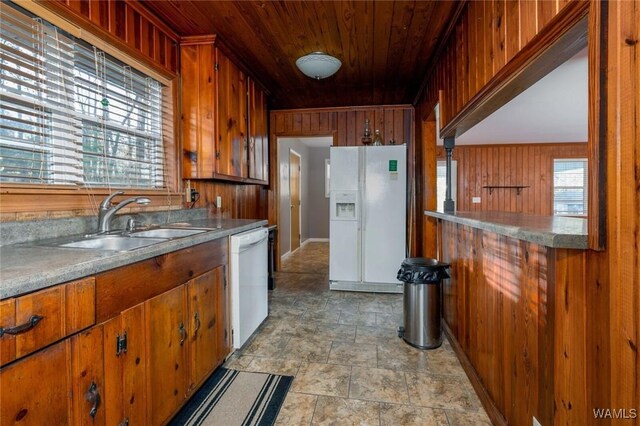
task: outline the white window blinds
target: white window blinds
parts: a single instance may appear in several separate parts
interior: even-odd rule
[[[163,86],[158,82],[49,24],[3,2],[0,11],[0,153],[0,181],[7,182],[155,188],[162,188],[165,184],[162,120],[164,111]]]
[[[554,159],[554,215],[587,215],[587,159]]]

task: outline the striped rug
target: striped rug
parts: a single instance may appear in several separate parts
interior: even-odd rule
[[[248,372],[241,372],[220,367],[203,385],[182,410],[171,420],[170,425],[179,425],[198,426],[202,425],[241,426],[262,426],[273,425],[294,377]]]

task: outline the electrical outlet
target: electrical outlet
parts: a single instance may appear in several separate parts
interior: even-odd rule
[[[197,201],[197,200],[199,196],[199,192],[198,194],[197,190],[192,188],[190,192],[190,201],[193,202]]]
[[[217,196],[216,199],[216,206],[219,210],[222,206],[222,198],[221,196]]]
[[[481,202],[481,197],[472,197],[472,203],[475,204],[480,204]]]

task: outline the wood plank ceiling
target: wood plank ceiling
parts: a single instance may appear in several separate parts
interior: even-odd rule
[[[456,1],[419,0],[415,1],[282,1],[148,0],[143,3],[180,35],[216,34],[271,92],[271,107],[276,109],[358,105],[399,104],[412,102],[420,86],[431,60],[458,5]],[[336,75],[318,82],[305,76],[294,65],[297,58],[313,51],[323,51],[340,59],[343,65]]]

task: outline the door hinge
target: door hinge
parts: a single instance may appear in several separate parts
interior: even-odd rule
[[[226,328],[224,331],[224,339],[227,340],[228,334],[228,332]]]
[[[220,159],[221,153],[220,155],[220,151],[216,151],[215,156],[216,159]]]
[[[116,356],[120,356],[122,354],[127,352],[127,333],[125,332],[121,335],[117,335],[116,338]]]
[[[219,63],[216,62],[214,65],[214,69],[215,71],[219,71],[220,68]]]
[[[118,426],[129,426],[129,422],[128,418],[125,418],[123,421],[118,424]]]
[[[225,290],[227,287],[227,277],[225,275],[223,282],[223,286]]]

